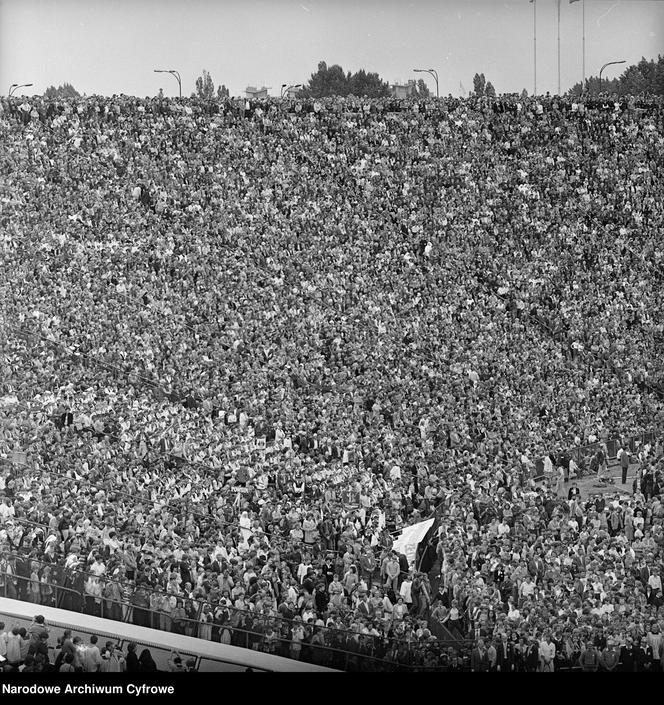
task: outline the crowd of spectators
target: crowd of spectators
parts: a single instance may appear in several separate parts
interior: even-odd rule
[[[81,636],[73,635],[71,629],[66,629],[61,637],[53,640],[50,628],[42,615],[36,615],[29,627],[12,626],[7,630],[4,622],[0,622],[0,672],[45,673],[57,672],[114,673],[118,672],[143,673],[156,672],[158,669],[149,649],[144,647],[139,653],[135,642],[128,643],[125,656],[120,645],[112,640],[107,640],[103,646],[99,646],[99,637],[92,634],[86,642]],[[179,653],[172,652],[167,665],[170,672],[194,670],[195,659],[183,660]]]
[[[0,493],[0,592],[49,605],[62,585],[76,589],[89,611],[269,650],[283,647],[292,658],[331,659],[324,646],[424,668],[457,661],[443,646],[445,634],[495,641],[504,634],[546,655],[546,628],[559,649],[605,638],[650,638],[652,622],[662,623],[661,592],[633,575],[635,567],[661,567],[662,350],[664,107],[658,100],[538,98],[407,100],[174,101],[117,97],[0,99],[0,234],[5,277],[0,283],[3,341],[0,410]],[[649,433],[652,441],[632,450],[640,477],[603,508],[568,496],[571,447]],[[436,511],[442,576],[439,595],[432,594],[429,577],[392,550],[394,535]],[[538,485],[531,479],[541,458],[555,482]],[[490,648],[475,646],[472,660],[481,667]],[[600,449],[593,460],[601,473],[607,454]]]

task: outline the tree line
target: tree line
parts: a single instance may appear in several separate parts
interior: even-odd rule
[[[611,79],[602,76],[601,87],[599,76],[592,76],[586,79],[585,93],[594,94],[601,92],[615,93],[621,96],[646,94],[664,96],[664,57],[659,54],[656,60],[646,60],[643,56],[637,64],[629,66],[619,77]],[[581,82],[577,82],[567,94],[580,97],[582,90]]]
[[[346,71],[338,64],[329,65],[320,60],[316,72],[312,73],[308,82],[299,93],[306,97],[319,98],[331,96],[351,96],[379,98],[391,95],[390,85],[381,78],[378,73],[361,69],[353,73]],[[585,93],[595,94],[601,91],[623,95],[664,95],[664,57],[659,54],[656,60],[641,59],[639,63],[628,67],[619,77],[611,79],[602,78],[601,84],[598,76],[592,76],[586,79]],[[231,96],[229,90],[223,83],[216,87],[210,73],[204,69],[196,81],[191,97],[210,100],[215,98],[220,99]],[[494,97],[498,94],[492,83],[486,79],[484,73],[476,73],[473,78],[473,95]],[[48,98],[80,98],[80,94],[69,82],[59,86],[49,86],[43,95]],[[410,96],[426,98],[432,95],[427,83],[422,78],[410,85]],[[580,96],[582,88],[580,81],[568,91],[567,95]],[[164,97],[161,88],[158,96]]]

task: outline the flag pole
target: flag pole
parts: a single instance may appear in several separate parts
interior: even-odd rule
[[[533,5],[533,53],[534,75],[534,84],[533,95],[537,95],[537,75],[536,52],[536,0],[529,0]]]
[[[581,95],[583,95],[585,86],[585,0],[569,0],[570,4],[581,1],[582,7],[582,74],[581,91]]]
[[[533,28],[534,34],[533,33],[534,52],[534,95],[538,94],[536,88],[537,74],[536,51],[536,6],[537,0],[534,0],[533,5]]]
[[[561,75],[560,68],[561,64],[560,43],[560,20],[561,0],[557,0],[557,66],[558,88],[557,94],[560,95],[561,93]]]
[[[582,40],[582,70],[583,74],[582,87],[582,96],[585,91],[585,28],[585,0],[582,0],[582,33],[583,31]]]

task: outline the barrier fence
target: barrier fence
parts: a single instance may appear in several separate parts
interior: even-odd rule
[[[451,646],[457,648],[457,641],[442,634],[436,643],[369,635],[354,631],[311,625],[273,613],[253,612],[232,607],[212,605],[207,601],[175,595],[177,606],[170,611],[144,605],[145,599],[171,597],[170,593],[145,588],[142,604],[133,603],[133,595],[127,600],[119,600],[99,594],[94,594],[79,586],[91,580],[104,584],[111,581],[107,576],[99,577],[84,571],[63,568],[22,554],[5,552],[4,556],[10,560],[19,560],[54,569],[48,585],[26,576],[0,572],[0,596],[42,604],[122,622],[214,641],[227,637],[232,645],[250,648],[343,670],[430,670],[433,666],[425,666],[425,655]],[[307,630],[309,637],[316,637],[312,644],[308,638],[298,647],[298,640],[290,637],[299,629]],[[205,605],[211,605],[211,614],[220,610],[224,614],[222,620],[205,621]]]
[[[653,445],[661,434],[656,429],[620,439],[613,439],[575,447],[565,453],[559,454],[558,459],[564,456],[573,460],[584,474],[590,471],[589,464],[593,457],[601,450],[605,452],[607,461],[616,460],[618,450],[622,447],[632,455],[636,454],[647,444]],[[545,477],[544,458],[536,460],[532,477],[537,480]]]

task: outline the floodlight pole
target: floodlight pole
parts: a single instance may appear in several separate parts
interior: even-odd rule
[[[602,86],[601,85],[602,77],[602,73],[607,66],[614,65],[623,64],[627,62],[624,60],[620,60],[618,61],[613,61],[605,63],[601,68],[599,72],[599,92],[601,93]]]
[[[436,93],[437,99],[439,96],[439,81],[437,71],[434,69],[413,69],[413,72],[424,72],[428,73],[434,77],[436,84]]]
[[[11,84],[8,95],[8,97],[12,97],[15,91],[20,88],[33,86],[34,85],[32,83],[20,84],[13,83],[15,84]]]
[[[179,97],[182,98],[181,87],[181,78],[179,72],[175,70],[159,70],[155,69],[154,72],[157,73],[168,73],[172,75],[177,80],[179,88]]]

